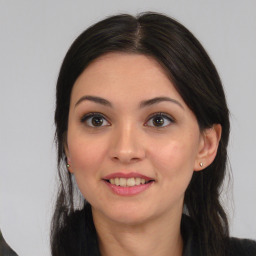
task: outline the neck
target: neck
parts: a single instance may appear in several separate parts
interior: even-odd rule
[[[102,256],[111,256],[115,255],[132,256],[174,256],[181,256],[182,254],[183,243],[180,231],[181,214],[166,218],[162,216],[160,219],[147,221],[146,223],[140,224],[122,224],[107,220],[97,212],[96,213],[92,208],[95,227],[97,231],[99,242],[100,251]]]

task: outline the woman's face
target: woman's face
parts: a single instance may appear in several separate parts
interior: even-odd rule
[[[71,97],[68,126],[66,152],[70,166],[70,170],[75,176],[79,188],[84,197],[92,204],[93,213],[113,221],[123,223],[137,223],[175,214],[180,215],[182,211],[184,194],[193,174],[194,169],[199,169],[199,155],[204,143],[194,114],[187,106],[161,67],[153,58],[137,54],[111,53],[101,57],[88,66],[75,83],[72,92]]]

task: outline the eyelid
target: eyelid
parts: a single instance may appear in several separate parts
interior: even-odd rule
[[[176,122],[175,121],[175,119],[170,115],[166,113],[162,112],[158,112],[151,114],[148,118],[145,124],[143,125],[147,126],[152,127],[146,124],[153,118],[157,116],[162,116],[160,117],[166,118],[172,123]],[[162,126],[156,127],[158,126],[152,126],[155,128],[164,128],[170,125],[166,125],[164,126],[160,127]]]
[[[84,123],[85,122],[90,118],[92,117],[99,116],[105,119],[109,124],[110,126],[110,122],[107,117],[103,114],[99,112],[92,112],[85,114],[80,118],[80,122]],[[100,126],[96,128],[102,127],[103,126]],[[92,127],[94,126],[90,126],[88,127]]]
[[[97,112],[89,112],[91,113],[84,114],[80,119],[81,122],[83,123],[87,121],[90,118],[97,116],[99,116],[105,119],[109,124],[110,125],[106,125],[97,127],[97,128],[111,125],[110,121],[108,119],[103,113]],[[146,124],[153,118],[157,116],[160,116],[167,119],[172,123],[176,122],[175,121],[175,119],[170,115],[166,113],[162,112],[158,112],[151,114],[147,119],[146,123],[143,125],[147,126],[152,127],[149,125]],[[161,127],[162,126],[156,127],[158,126],[151,126],[155,128],[163,128],[168,126],[170,125],[166,125]],[[93,126],[91,126],[87,125],[87,126],[91,127],[95,127]]]

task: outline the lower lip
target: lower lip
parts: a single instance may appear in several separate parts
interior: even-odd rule
[[[122,196],[131,196],[136,195],[140,193],[141,193],[149,188],[153,183],[154,182],[151,182],[144,184],[134,186],[130,187],[129,186],[125,187],[118,186],[110,183],[104,180],[105,184],[116,194]]]

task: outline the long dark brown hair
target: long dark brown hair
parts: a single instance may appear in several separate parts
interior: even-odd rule
[[[195,114],[201,131],[216,124],[222,124],[222,133],[216,158],[213,163],[202,171],[195,172],[185,194],[184,205],[190,217],[193,221],[201,242],[202,255],[209,256],[225,256],[226,239],[229,235],[227,216],[220,203],[220,190],[225,176],[227,160],[227,147],[230,127],[229,114],[221,81],[214,65],[198,40],[182,25],[173,19],[159,13],[143,13],[135,17],[128,15],[118,15],[110,17],[90,27],[77,38],[68,51],[61,67],[57,83],[55,120],[56,128],[56,141],[58,152],[58,172],[60,183],[54,214],[52,221],[51,246],[53,256],[76,255],[91,255],[88,250],[95,245],[97,239],[91,213],[90,205],[84,200],[79,210],[75,207],[76,201],[75,186],[71,176],[66,167],[64,148],[66,138],[71,91],[76,80],[88,65],[101,55],[111,52],[124,52],[148,55],[154,58],[164,69],[177,90],[187,105]]]

